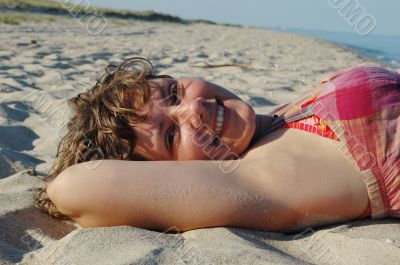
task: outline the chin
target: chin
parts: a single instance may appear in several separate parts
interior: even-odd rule
[[[241,133],[238,137],[232,141],[231,148],[233,152],[239,156],[245,152],[249,147],[249,145],[254,134],[256,129],[256,115],[254,110],[251,106],[244,102],[243,103],[243,108],[241,109],[240,116],[243,123],[239,130],[239,128],[231,128],[236,129],[236,133]]]

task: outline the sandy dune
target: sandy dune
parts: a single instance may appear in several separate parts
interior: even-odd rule
[[[132,56],[144,56],[150,58],[159,72],[177,77],[201,77],[230,89],[255,107],[258,113],[269,112],[278,105],[289,101],[310,90],[329,74],[335,71],[367,60],[337,45],[318,40],[265,30],[196,24],[188,26],[176,24],[135,22],[125,26],[117,26],[110,23],[104,32],[97,36],[90,36],[78,21],[71,19],[46,24],[0,25],[0,264],[11,264],[20,262],[24,264],[400,264],[400,224],[398,220],[358,221],[292,235],[228,228],[199,229],[176,235],[156,232],[130,227],[83,229],[70,222],[54,220],[33,208],[31,189],[42,184],[40,179],[52,165],[57,145],[69,115],[66,99],[92,86],[95,78],[101,75],[107,63]],[[229,64],[234,66],[207,68],[202,66]],[[32,167],[38,172],[33,176]]]

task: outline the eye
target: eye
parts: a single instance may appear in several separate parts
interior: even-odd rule
[[[172,82],[169,89],[170,93],[170,97],[172,106],[173,105],[177,105],[180,104],[181,93],[181,89],[178,86],[176,82]]]
[[[166,135],[169,148],[172,154],[173,149],[174,149],[173,147],[177,145],[179,133],[178,132],[177,127],[174,123],[168,130]]]

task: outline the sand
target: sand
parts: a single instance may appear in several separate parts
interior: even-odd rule
[[[233,228],[198,229],[177,235],[146,230],[127,226],[108,228],[84,229],[71,222],[52,219],[34,208],[31,191],[34,186],[43,185],[41,180],[53,163],[58,141],[64,132],[64,126],[70,114],[65,100],[92,86],[95,78],[101,75],[107,63],[132,56],[144,56],[150,58],[159,72],[177,77],[201,77],[230,89],[252,105],[258,113],[266,113],[281,104],[290,101],[310,90],[332,72],[367,60],[343,47],[319,40],[266,30],[201,24],[185,25],[164,23],[134,22],[122,27],[109,23],[105,31],[96,36],[90,35],[79,21],[71,19],[47,23],[0,26],[0,264],[258,264],[400,264],[400,221],[392,219],[359,221],[312,230],[307,230],[299,234],[284,234]],[[234,66],[207,68],[202,66],[229,64]]]

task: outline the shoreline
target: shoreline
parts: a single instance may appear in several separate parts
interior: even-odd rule
[[[400,69],[400,54],[396,53],[393,49],[394,46],[386,47],[389,51],[385,51],[384,48],[390,41],[394,41],[400,45],[400,36],[381,35],[361,36],[353,32],[334,32],[318,30],[296,29],[290,29],[282,30],[276,29],[279,31],[286,32],[297,35],[304,36],[335,43],[344,47],[358,54],[383,66],[393,69]],[[380,48],[374,47],[373,46],[380,46]],[[379,42],[379,45],[378,45],[374,42]],[[386,39],[383,42],[382,39]]]
[[[138,21],[160,22],[184,24],[201,23],[212,25],[216,25],[234,27],[249,28],[282,32],[313,38],[324,41],[330,42],[351,50],[367,60],[371,60],[380,65],[399,70],[400,66],[400,63],[399,59],[383,58],[384,59],[377,58],[363,50],[368,50],[370,48],[342,43],[341,42],[310,34],[312,32],[323,34],[354,34],[349,32],[332,32],[316,30],[298,29],[285,29],[253,26],[249,26],[237,24],[223,23],[218,23],[210,20],[194,19],[182,19],[181,17],[173,15],[151,11],[138,11],[118,9],[114,9],[94,6],[92,11],[96,10],[107,19],[109,19],[116,24],[120,24]],[[36,5],[32,3],[17,5],[13,7],[9,5],[2,5],[0,0],[0,14],[10,13],[22,15],[31,15],[51,17],[46,19],[50,21],[52,16],[57,17],[65,17],[71,16],[71,11],[68,10],[68,6],[59,4],[57,1],[50,1],[52,4],[41,4],[40,0]],[[81,11],[86,8],[83,6],[72,6],[75,8],[81,9],[78,13],[78,17],[86,16],[88,11]],[[383,53],[380,50],[371,50],[371,52]],[[395,63],[389,61],[396,60]],[[388,37],[396,37],[394,36],[385,36]]]
[[[117,9],[102,7],[85,5],[81,2],[77,5],[49,0],[38,0],[32,1],[28,0],[20,1],[16,1],[0,0],[0,16],[5,13],[17,13],[47,16],[65,17],[70,16],[77,18],[81,18],[96,14],[111,20],[116,24],[122,24],[131,21],[142,21],[167,22],[181,24],[201,23],[213,25],[262,29],[271,30],[281,32],[286,32],[298,35],[320,39],[336,43],[351,49],[360,55],[365,57],[378,63],[382,63],[393,68],[400,68],[400,55],[396,53],[395,58],[393,54],[387,54],[382,50],[376,49],[372,49],[364,45],[361,40],[352,44],[330,38],[322,37],[324,35],[345,35],[349,38],[356,36],[354,32],[333,32],[317,30],[292,28],[284,29],[277,27],[273,28],[264,26],[250,26],[228,23],[219,23],[214,21],[201,19],[184,19],[178,16],[165,13],[150,11],[138,11],[126,9]],[[397,38],[396,43],[400,44],[400,36],[376,35],[380,38]],[[361,36],[366,39],[372,36]],[[371,55],[375,52],[381,55]],[[10,18],[3,21],[10,22]],[[384,57],[389,55],[389,59]],[[381,56],[382,58],[376,58]]]

